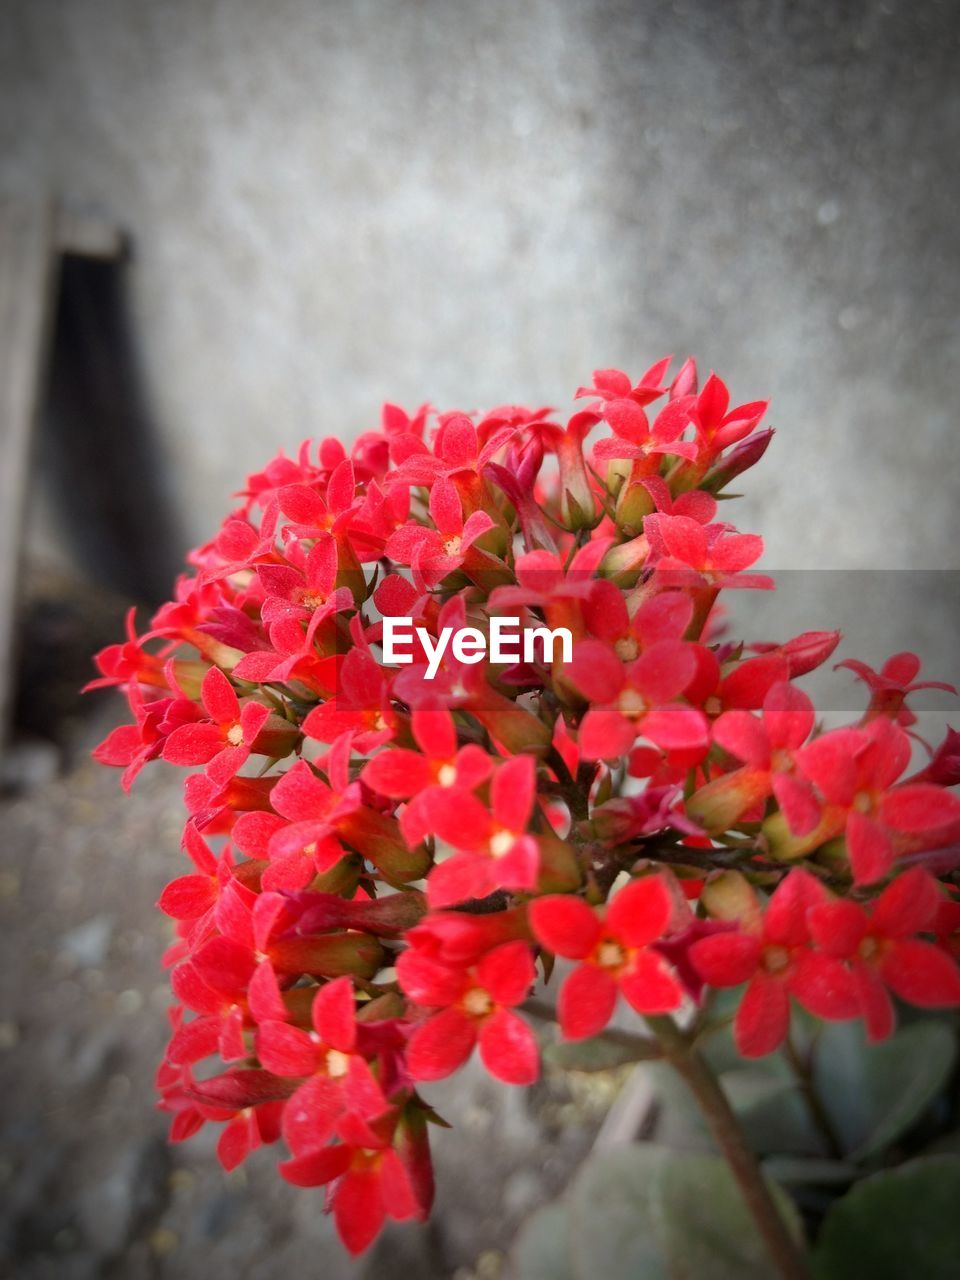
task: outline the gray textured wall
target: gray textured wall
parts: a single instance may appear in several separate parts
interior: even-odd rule
[[[770,393],[779,436],[764,466],[750,478],[738,520],[765,533],[772,566],[957,567],[955,396],[960,106],[957,5],[949,3],[788,4],[757,0],[619,4],[611,0],[474,4],[308,0],[5,0],[0,6],[0,181],[9,187],[43,184],[105,206],[135,237],[131,305],[146,387],[190,537],[207,534],[245,471],[306,435],[371,426],[383,398],[469,407],[520,398],[566,404],[577,380],[599,362],[638,371],[664,351],[690,352],[725,375],[742,400]]]

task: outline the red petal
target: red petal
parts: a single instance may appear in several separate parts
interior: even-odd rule
[[[412,712],[412,729],[414,737],[424,753],[434,759],[450,760],[457,751],[457,733],[452,717],[446,709],[426,709]]]
[[[818,825],[821,815],[821,808],[810,784],[792,774],[776,772],[772,776],[771,780],[773,792],[791,832],[796,836],[803,836],[812,832]]]
[[[400,954],[396,963],[397,975],[402,991],[417,1003],[429,1007],[446,1007],[458,1001],[463,993],[466,981],[463,970],[443,965],[411,947]]]
[[[317,1151],[326,1145],[333,1133],[335,1125],[344,1110],[342,1087],[326,1076],[316,1074],[300,1086],[288,1101],[283,1114],[282,1127],[285,1140],[293,1153],[298,1156]]]
[[[762,947],[758,939],[753,934],[735,933],[723,933],[698,939],[690,948],[690,958],[695,968],[706,983],[715,988],[739,986],[753,976],[760,961]]]
[[[444,1078],[461,1066],[469,1057],[476,1041],[477,1031],[476,1023],[458,1008],[452,1007],[435,1015],[416,1028],[409,1042],[407,1052],[407,1067],[415,1080],[434,1080]]]
[[[793,750],[800,748],[809,736],[815,722],[815,710],[812,702],[806,694],[785,681],[773,685],[765,697],[763,707],[763,718],[771,746]]]
[[[805,943],[809,937],[808,912],[828,899],[822,883],[806,871],[795,869],[782,881],[771,898],[764,915],[764,940],[768,943],[791,947]]]
[[[312,820],[329,812],[332,794],[329,787],[318,778],[305,760],[299,760],[281,776],[271,792],[271,803],[278,813],[295,822]]]
[[[631,882],[618,892],[612,899],[606,911],[606,928],[628,947],[643,947],[663,936],[673,910],[673,899],[662,877],[658,875],[651,875]]]
[[[281,996],[278,982],[272,965],[268,960],[259,964],[248,986],[247,997],[249,1010],[255,1021],[259,1023],[270,1020],[283,1022],[287,1016],[287,1011]]]
[[[230,681],[218,667],[212,667],[205,676],[201,688],[201,698],[204,708],[211,719],[218,724],[234,723],[240,720],[240,708],[237,696]]]
[[[649,703],[658,705],[671,701],[681,695],[696,675],[697,665],[692,646],[676,640],[663,640],[652,645],[630,667],[630,680]]]
[[[765,726],[758,717],[740,709],[724,712],[713,724],[713,739],[720,747],[739,760],[757,767],[768,767],[770,758],[770,746]]]
[[[879,823],[854,809],[849,813],[846,829],[847,847],[855,883],[859,885],[874,883],[885,878],[893,866],[894,852],[890,836]]]
[[[857,1016],[860,1008],[855,980],[851,971],[839,960],[822,952],[804,951],[796,959],[789,981],[790,991],[799,1002],[815,1016],[830,1020],[841,1020]]]
[[[907,1002],[925,1008],[945,1008],[960,1005],[960,971],[952,957],[931,943],[915,940],[904,940],[896,943],[886,955],[880,967],[881,976],[894,993]]]
[[[581,964],[566,979],[560,991],[558,1006],[558,1013],[562,1031],[565,1038],[573,1040],[583,1039],[597,1034],[606,1026],[613,1014],[618,992],[617,984],[607,971],[590,964]]]
[[[632,746],[637,736],[637,728],[633,721],[627,719],[616,709],[590,708],[581,722],[578,733],[578,744],[582,757],[587,760],[615,759],[625,754]]]
[[[722,701],[725,708],[755,710],[761,707],[768,692],[774,684],[787,679],[790,673],[789,664],[784,657],[776,655],[765,655],[741,662],[723,680],[721,688]]]
[[[175,919],[182,920],[194,919],[204,914],[216,902],[216,891],[209,875],[187,875],[174,880],[164,890],[157,904],[164,913]]]
[[[492,808],[495,821],[509,831],[518,832],[525,830],[533,807],[536,775],[535,764],[531,756],[517,756],[503,764],[494,776],[491,792]]]
[[[217,1144],[217,1156],[225,1171],[230,1172],[242,1163],[254,1148],[260,1145],[259,1133],[251,1117],[247,1118],[241,1116],[228,1124],[222,1132]]]
[[[552,953],[572,959],[583,959],[593,950],[602,933],[602,926],[595,912],[582,899],[567,895],[555,895],[537,899],[530,903],[529,914],[530,925],[537,940]]]
[[[429,505],[430,516],[438,531],[445,537],[461,534],[463,528],[462,505],[457,489],[454,484],[446,478],[442,477],[435,482],[430,492]]]
[[[205,764],[215,757],[224,747],[224,738],[218,727],[209,723],[194,723],[181,726],[173,730],[164,741],[162,756],[165,761],[182,766]]]
[[[337,1230],[343,1243],[352,1255],[357,1255],[365,1250],[374,1240],[383,1226],[386,1214],[381,1192],[378,1170],[370,1168],[359,1168],[349,1170],[337,1188],[334,1200],[334,1211]]]
[[[867,931],[867,918],[862,907],[848,900],[834,900],[813,907],[808,911],[807,922],[811,938],[821,950],[832,956],[843,959],[850,958],[855,954]]]
[[[476,898],[485,897],[490,890],[491,872],[497,865],[489,858],[467,852],[457,854],[434,866],[427,877],[427,894],[429,906],[434,909],[450,906]]]
[[[701,751],[705,754],[709,745],[709,730],[708,723],[702,712],[692,707],[675,705],[655,709],[644,717],[641,727],[642,736],[666,752],[678,752]]]
[[[488,812],[476,797],[459,789],[435,788],[423,797],[423,812],[432,832],[454,848],[472,850],[485,849],[490,837],[491,819]]]
[[[508,1084],[529,1085],[535,1082],[539,1075],[539,1054],[536,1040],[529,1026],[518,1016],[509,1010],[501,1009],[485,1020],[479,1032],[478,1041],[481,1060],[492,1075]]]
[[[340,1145],[327,1147],[299,1157],[280,1163],[278,1169],[282,1177],[293,1185],[303,1187],[313,1187],[326,1184],[342,1175],[349,1166],[351,1158],[351,1149],[345,1146]]]
[[[478,981],[498,1005],[515,1006],[525,999],[535,980],[535,970],[531,948],[527,942],[515,941],[496,947],[485,955],[478,964],[476,971]]]
[[[877,1042],[888,1038],[895,1028],[895,1014],[893,1004],[888,993],[875,969],[869,965],[857,962],[854,966],[854,972],[861,1008],[865,1020],[869,1042]]]
[[[229,994],[234,993],[246,987],[257,964],[250,949],[226,937],[214,937],[207,942],[194,954],[193,963],[203,980],[216,990]]]
[[[789,1025],[789,1001],[785,984],[781,981],[758,973],[750,983],[737,1012],[734,1031],[736,1044],[741,1054],[749,1058],[764,1056],[778,1047],[786,1037]]]
[[[265,1069],[276,1075],[284,1077],[299,1077],[311,1075],[318,1067],[318,1049],[307,1033],[286,1023],[277,1021],[265,1021],[259,1025],[256,1040],[257,1056]]]
[[[857,787],[857,757],[868,741],[860,729],[838,729],[818,737],[798,751],[796,761],[800,770],[818,789],[829,802],[847,805],[851,803]]]
[[[327,983],[318,990],[312,1004],[312,1021],[315,1030],[325,1043],[342,1052],[349,1053],[353,1050],[356,1041],[355,1000],[353,984],[349,977],[343,976]]]
[[[888,937],[902,937],[929,929],[940,905],[944,900],[936,880],[921,868],[915,867],[899,875],[882,893],[874,906],[871,921],[873,930]]]
[[[919,834],[960,823],[960,799],[936,785],[920,783],[900,786],[889,792],[882,800],[880,812],[883,823],[899,831],[915,834]]]
[[[567,670],[567,677],[587,700],[596,704],[608,703],[614,700],[625,682],[624,666],[609,645],[595,640],[585,640],[574,647],[571,664]]]
[[[684,990],[665,959],[654,951],[644,949],[637,953],[631,969],[620,978],[620,990],[627,1001],[638,1013],[651,1015],[672,1012],[683,1002]]]

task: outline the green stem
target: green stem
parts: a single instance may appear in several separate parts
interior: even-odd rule
[[[789,1036],[784,1045],[785,1057],[793,1072],[813,1121],[831,1156],[839,1161],[844,1158],[843,1146],[829,1114],[820,1096],[815,1087],[809,1065],[803,1061],[792,1040]]]
[[[809,1280],[809,1271],[800,1249],[783,1221],[753,1153],[747,1145],[735,1115],[724,1092],[705,1061],[669,1016],[650,1016],[645,1020],[659,1040],[666,1056],[693,1094],[716,1142],[740,1188],[749,1211],[766,1245],[770,1256],[783,1280]]]

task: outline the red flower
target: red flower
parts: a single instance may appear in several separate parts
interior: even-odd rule
[[[302,725],[305,736],[327,743],[332,742],[346,732],[351,732],[356,750],[366,753],[390,740],[394,735],[397,718],[390,704],[390,683],[387,675],[367,650],[353,647],[346,655],[340,668],[335,696],[309,712]]]
[[[525,831],[535,804],[535,764],[530,756],[518,756],[500,765],[491,786],[491,812],[472,794],[457,788],[437,788],[426,797],[423,807],[425,823],[434,834],[460,852],[435,866],[427,880],[428,902],[434,908],[483,897],[499,888],[530,890],[536,887],[540,857],[535,839]]]
[[[256,1035],[256,1053],[263,1067],[278,1077],[306,1078],[288,1101],[283,1120],[283,1136],[295,1155],[303,1155],[326,1146],[344,1112],[354,1112],[369,1122],[387,1113],[389,1105],[366,1059],[358,1050],[354,992],[351,980],[343,976],[318,988],[311,1007],[312,1034],[282,1020],[261,1020]]]
[[[763,551],[763,541],[758,535],[738,533],[725,524],[718,523],[704,526],[688,516],[655,514],[644,521],[644,530],[657,550],[656,565],[661,576],[671,572],[670,580],[677,585],[697,586],[705,579],[714,587],[743,587],[773,589],[773,580],[761,575],[745,575],[741,573],[759,559]]]
[[[435,586],[451,573],[463,565],[474,542],[494,525],[491,517],[485,511],[474,511],[464,523],[461,499],[455,486],[450,480],[440,477],[430,491],[429,512],[435,527],[431,529],[422,525],[406,524],[397,529],[386,544],[385,554],[402,564],[416,566],[428,587]]]
[[[266,840],[266,853],[271,865],[264,873],[264,888],[293,890],[305,887],[316,874],[326,872],[345,855],[338,836],[338,825],[360,805],[360,786],[348,782],[349,737],[331,747],[325,762],[330,783],[324,782],[306,761],[298,760],[277,782],[271,793],[271,803],[277,815],[252,815],[237,822],[236,838],[242,849],[256,856],[259,850],[241,843],[246,839]]]
[[[715,934],[692,943],[689,957],[702,978],[712,987],[733,987],[749,983],[734,1020],[737,1047],[744,1057],[760,1057],[776,1049],[786,1037],[789,1028],[791,995],[816,1016],[832,1020],[854,1017],[858,1008],[850,976],[844,965],[832,955],[812,948],[809,918],[813,909],[827,903],[827,891],[812,875],[797,868],[782,881],[762,912],[742,922],[740,932]]]
[[[582,962],[565,981],[560,992],[558,1009],[562,1032],[567,1039],[581,1039],[598,1034],[613,1016],[618,990],[638,1013],[651,1015],[673,1011],[683,1002],[683,988],[663,957],[650,946],[664,936],[675,910],[674,899],[662,876],[654,875],[634,881],[615,895],[604,913],[598,913],[577,897],[562,895],[540,898],[530,904],[530,922],[538,942],[557,955]]]
[[[428,811],[433,790],[456,788],[470,792],[486,781],[493,769],[493,762],[487,752],[474,743],[458,748],[456,725],[449,711],[438,708],[414,710],[411,720],[412,733],[421,751],[393,747],[376,755],[363,769],[362,780],[370,789],[393,799],[413,799],[401,815],[401,824],[406,840],[411,847],[419,843],[428,829]]]
[[[911,751],[908,735],[894,722],[880,716],[861,729],[838,729],[818,737],[795,754],[798,770],[816,786],[826,802],[823,822],[814,834],[818,843],[844,831],[855,883],[868,885],[885,877],[893,868],[897,855],[942,847],[960,834],[960,801],[941,787],[926,782],[892,785],[908,765]]]
[[[212,666],[203,679],[201,697],[208,719],[180,725],[169,734],[163,746],[163,758],[172,764],[183,765],[205,764],[205,774],[214,782],[221,786],[237,773],[249,757],[256,739],[269,717],[269,709],[261,703],[249,700],[242,708],[231,683],[219,668]]]
[[[388,1217],[399,1221],[425,1218],[429,1207],[418,1198],[411,1173],[393,1144],[396,1120],[389,1116],[376,1126],[358,1124],[354,1117],[346,1117],[337,1127],[341,1141],[335,1144],[300,1156],[280,1164],[279,1171],[289,1183],[306,1187],[333,1184],[330,1198],[339,1237],[354,1256],[364,1251],[375,1239]]]
[[[869,1040],[876,1041],[887,1038],[895,1027],[895,1013],[887,988],[908,1003],[927,1008],[946,1008],[960,1005],[960,972],[953,958],[932,943],[917,938],[915,934],[934,930],[941,906],[945,901],[932,877],[918,867],[905,872],[886,888],[870,909],[848,899],[821,903],[809,912],[810,933],[825,955],[850,964],[859,1009],[866,1023]]]
[[[850,669],[871,690],[871,701],[864,718],[865,722],[882,715],[889,717],[908,730],[916,723],[916,716],[906,705],[906,699],[909,694],[918,690],[935,689],[957,694],[957,689],[951,684],[935,681],[916,681],[921,665],[918,655],[908,652],[901,652],[890,657],[877,672],[864,663],[851,659],[840,662],[836,667]]]
[[[583,759],[614,759],[627,753],[640,735],[668,753],[681,752],[685,760],[701,758],[709,743],[706,720],[700,711],[685,705],[667,705],[678,700],[695,674],[696,664],[692,646],[678,640],[663,639],[652,644],[638,658],[624,665],[610,646],[598,640],[585,640],[575,647],[568,678],[591,704],[579,725],[578,744]]]
[[[815,711],[810,699],[801,691],[783,681],[773,685],[764,698],[761,719],[745,710],[726,710],[712,725],[714,742],[730,755],[744,763],[744,767],[709,782],[690,797],[687,810],[709,830],[722,832],[734,824],[771,793],[775,796],[791,831],[803,836],[816,828],[821,816],[821,807],[809,782],[794,772],[794,757],[808,737],[814,725]]]
[[[401,987],[415,1003],[442,1011],[416,1026],[407,1049],[407,1065],[415,1080],[442,1079],[463,1065],[476,1045],[489,1073],[509,1084],[533,1084],[539,1074],[538,1052],[535,1038],[526,1023],[511,1010],[526,998],[536,977],[530,944],[516,940],[491,949],[473,968],[446,967],[417,950],[406,950],[397,960],[397,974]]]

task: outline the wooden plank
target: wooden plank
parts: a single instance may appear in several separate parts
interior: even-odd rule
[[[13,690],[18,594],[25,503],[33,433],[38,413],[50,332],[55,283],[54,206],[49,199],[0,198],[0,748],[8,730]]]

